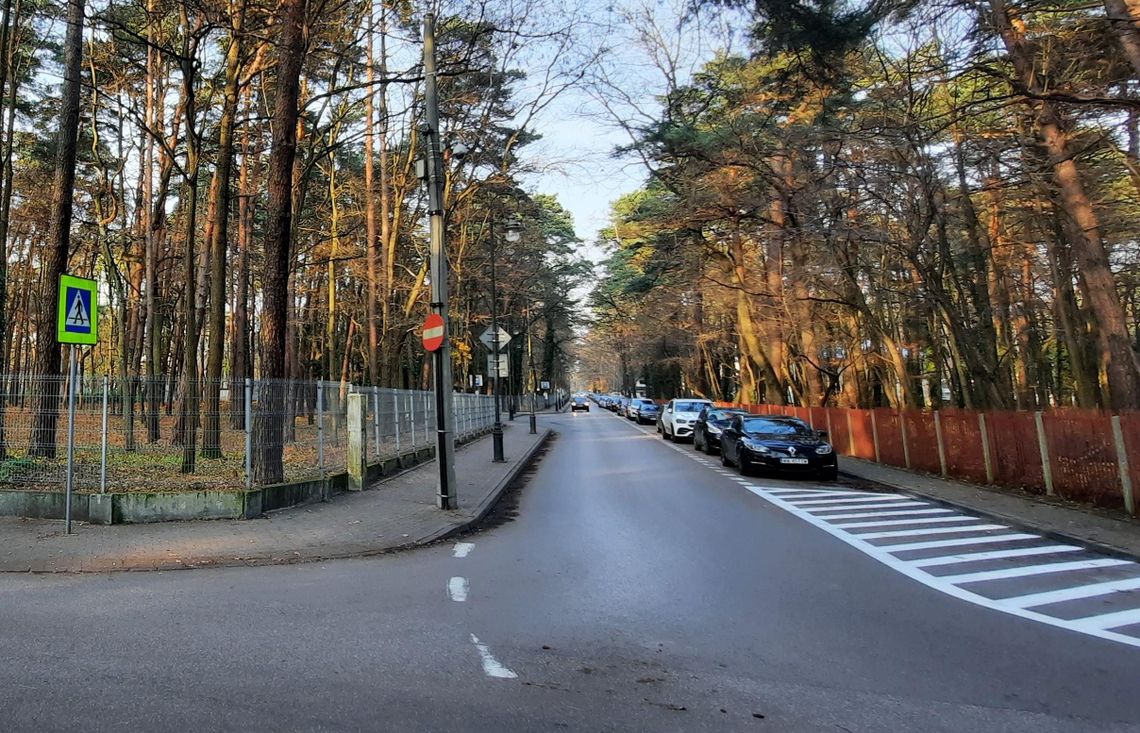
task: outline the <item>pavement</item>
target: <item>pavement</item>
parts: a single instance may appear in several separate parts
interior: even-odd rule
[[[1114,624],[1140,606],[1136,592],[1080,597],[1103,582],[1140,585],[1140,568],[1076,548],[1062,557],[1082,557],[1081,567],[1046,575],[1035,572],[1057,543],[924,500],[848,484],[742,476],[687,445],[673,445],[618,417],[597,412],[540,416],[558,435],[478,529],[409,552],[278,566],[213,568],[189,572],[0,575],[0,657],[0,713],[5,731],[122,730],[310,731],[733,731],[893,733],[983,731],[1050,733],[1140,731],[1140,648],[1123,636],[1099,636],[1085,618]],[[1041,591],[1079,597],[1062,613],[1018,612],[1015,606]]]
[[[485,513],[549,435],[549,429],[541,426],[537,435],[530,435],[526,419],[503,423],[506,463],[492,463],[490,435],[456,449],[458,511],[440,511],[436,506],[436,464],[434,460],[374,483],[365,491],[336,495],[330,501],[281,510],[253,520],[225,520],[101,526],[74,523],[72,535],[65,534],[62,521],[0,517],[0,572],[104,572],[120,570],[156,570],[216,566],[276,564],[382,553],[431,542],[468,527]]]
[[[1004,488],[982,486],[879,464],[856,458],[840,457],[840,469],[846,475],[906,493],[930,499],[997,519],[1005,523],[1028,528],[1063,541],[1081,543],[1103,553],[1140,559],[1140,519],[1052,497],[1039,496]]]

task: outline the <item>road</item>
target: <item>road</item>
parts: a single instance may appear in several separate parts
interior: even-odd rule
[[[1140,648],[988,607],[885,562],[870,546],[904,539],[852,540],[839,531],[835,506],[828,523],[814,518],[833,499],[860,507],[863,495],[840,496],[810,481],[743,480],[606,412],[541,417],[559,433],[495,527],[425,549],[374,558],[277,567],[58,577],[0,576],[0,717],[5,731],[109,730],[852,731],[1140,731]],[[1118,574],[1120,565],[1082,571]]]

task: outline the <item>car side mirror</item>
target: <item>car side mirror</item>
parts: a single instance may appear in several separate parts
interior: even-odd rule
[[[817,437],[822,440],[828,440],[829,436],[828,432],[824,430],[818,430],[817,433]]]

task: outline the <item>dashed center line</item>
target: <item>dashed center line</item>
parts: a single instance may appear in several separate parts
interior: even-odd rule
[[[475,547],[474,543],[462,542],[457,542],[454,547],[453,552],[453,556],[457,558],[465,558]]]
[[[467,598],[469,587],[468,580],[463,577],[452,577],[448,583],[447,589],[449,597],[456,602],[465,602]]]
[[[470,634],[470,639],[475,646],[479,654],[484,672],[488,677],[504,679],[515,679],[518,675],[498,661],[491,653],[487,645],[482,642],[474,634]]]

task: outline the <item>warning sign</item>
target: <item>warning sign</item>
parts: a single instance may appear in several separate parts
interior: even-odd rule
[[[57,340],[61,343],[94,345],[97,341],[97,283],[92,280],[62,274],[59,285],[59,298],[57,308]]]

